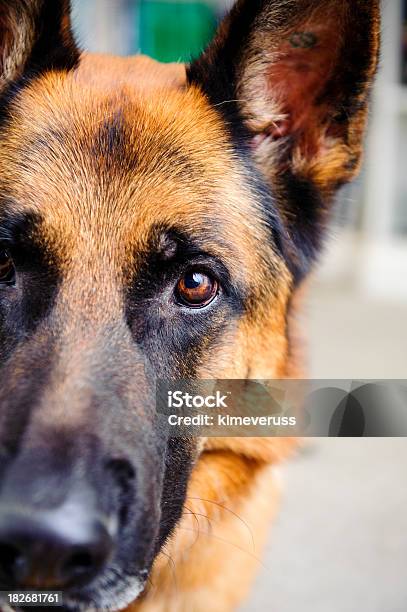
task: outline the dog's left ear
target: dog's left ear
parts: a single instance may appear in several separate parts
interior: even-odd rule
[[[8,86],[23,76],[37,73],[42,70],[55,69],[69,69],[75,66],[79,58],[79,52],[72,33],[70,14],[70,0],[0,0],[0,94],[4,92]]]
[[[199,84],[215,105],[233,122],[240,119],[232,114],[237,112],[246,127],[253,151],[267,173],[277,174],[285,169],[302,178],[311,179],[318,188],[328,191],[353,177],[358,168],[370,86],[376,69],[379,43],[379,0],[239,0],[222,24],[215,39],[202,56],[188,67],[189,82]]]

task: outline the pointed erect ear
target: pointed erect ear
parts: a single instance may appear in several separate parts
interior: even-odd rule
[[[49,69],[68,69],[73,67],[78,60],[79,54],[72,35],[70,17],[70,0],[0,0],[0,94],[13,82],[23,75]]]
[[[278,179],[285,171],[302,181],[311,181],[323,197],[333,192],[337,186],[351,179],[358,170],[370,86],[376,69],[379,41],[379,0],[239,0],[221,26],[215,39],[203,55],[188,67],[189,82],[199,85],[233,125],[240,124],[245,128],[239,134],[248,139],[255,158],[268,179]]]

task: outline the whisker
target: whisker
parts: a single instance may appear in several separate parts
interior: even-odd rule
[[[192,543],[187,550],[188,551],[195,545],[199,538],[200,532],[200,526],[199,521],[195,513],[191,510],[185,506],[184,506],[189,512],[190,515],[191,513],[194,517],[197,527],[197,535],[195,539]],[[195,533],[195,530],[191,530],[194,531]]]
[[[215,107],[230,103],[244,102],[248,102],[247,100],[241,99],[232,99],[230,100],[226,100],[219,103],[214,104],[213,106]]]
[[[189,511],[188,514],[191,514],[195,516],[195,518],[199,516],[204,518],[207,520],[209,529],[212,530],[212,528],[211,519],[206,515],[202,513],[198,513],[193,511]],[[213,521],[218,523],[220,522],[218,521]]]
[[[212,533],[209,533],[201,530],[199,535],[205,535],[214,538],[219,541],[223,543],[227,544],[248,555],[261,565],[264,569],[269,570],[269,568],[264,564],[262,560],[255,555],[249,551],[230,541],[220,537]],[[188,528],[180,526],[178,528],[182,530],[191,532],[195,532],[195,530]]]
[[[219,502],[212,500],[196,497],[187,497],[187,499],[195,500],[213,504],[218,507],[228,512],[238,519],[245,526],[249,533],[251,540],[252,544],[253,552],[255,551],[255,542],[254,538],[253,533],[248,523],[240,516],[235,512],[226,506],[225,506]]]
[[[175,588],[175,592],[178,593],[178,586],[176,574],[176,566],[174,561],[170,554],[166,552],[163,548],[160,552],[168,559],[168,566],[169,564],[171,568],[171,572],[173,579],[173,584]]]

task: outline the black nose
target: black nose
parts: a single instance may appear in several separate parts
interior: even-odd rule
[[[93,512],[88,512],[85,507],[79,504],[71,503],[51,511],[40,511],[22,507],[2,507],[0,502],[0,582],[3,588],[61,588],[78,587],[88,583],[102,570],[112,553],[113,541],[108,522]]]

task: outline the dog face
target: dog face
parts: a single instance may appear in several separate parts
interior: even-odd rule
[[[316,257],[335,190],[357,172],[369,90],[376,66],[378,40],[377,3],[373,0],[271,0],[238,2],[205,53],[189,66],[160,66],[145,58],[123,60],[80,55],[71,34],[68,2],[32,0],[0,1],[1,130],[0,143],[0,347],[2,392],[0,402],[1,475],[0,503],[0,580],[2,589],[17,587],[52,587],[66,591],[66,609],[117,609],[130,603],[142,590],[153,560],[181,515],[188,480],[200,450],[192,439],[172,439],[155,414],[155,383],[157,379],[204,378],[269,378],[289,375],[291,349],[287,322],[291,300]]]

